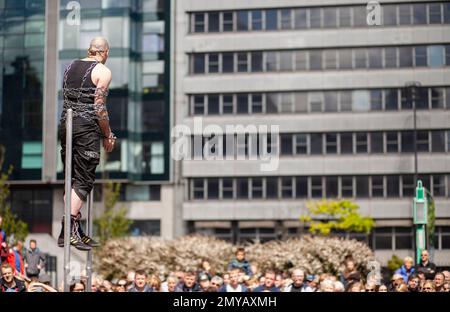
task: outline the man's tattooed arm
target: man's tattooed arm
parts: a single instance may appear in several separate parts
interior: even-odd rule
[[[97,87],[95,91],[94,108],[98,117],[98,122],[101,129],[102,133],[105,138],[109,138],[113,136],[109,124],[109,119],[108,112],[106,106],[106,100],[108,93],[108,89],[107,89],[103,87]]]

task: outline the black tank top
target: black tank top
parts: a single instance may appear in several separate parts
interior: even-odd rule
[[[73,112],[73,123],[83,123],[95,121],[97,120],[97,115],[94,109],[94,105],[95,91],[96,87],[92,81],[91,76],[92,71],[98,63],[97,61],[91,61],[73,60],[65,70],[63,82],[63,96],[64,98],[63,109],[61,117],[61,124],[65,123],[66,112],[68,108],[72,108]]]

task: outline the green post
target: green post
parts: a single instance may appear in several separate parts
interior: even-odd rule
[[[416,254],[416,263],[420,262],[420,258],[422,250],[427,249],[426,242],[427,242],[426,235],[426,225],[428,221],[428,203],[425,194],[425,189],[422,185],[422,180],[417,180],[416,195],[413,201],[413,218],[414,224],[416,228],[415,238]]]

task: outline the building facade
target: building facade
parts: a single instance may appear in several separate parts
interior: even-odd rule
[[[414,105],[417,110],[416,126],[417,136],[418,176],[433,196],[436,206],[435,261],[440,265],[449,265],[450,243],[450,130],[450,35],[448,31],[450,20],[450,3],[442,1],[380,1],[380,6],[366,8],[367,1],[264,0],[239,2],[188,0],[176,2],[174,110],[175,124],[184,124],[193,129],[202,121],[203,131],[193,131],[191,138],[193,147],[195,139],[205,148],[215,136],[205,130],[209,125],[224,128],[228,125],[279,125],[278,140],[265,144],[279,152],[279,167],[270,173],[261,171],[261,160],[251,160],[252,153],[260,153],[251,134],[240,141],[235,137],[237,132],[220,134],[216,144],[221,155],[232,155],[235,160],[206,160],[205,150],[192,149],[190,157],[182,161],[182,170],[175,170],[175,177],[184,185],[185,195],[182,205],[182,217],[189,231],[212,234],[236,242],[256,239],[261,241],[298,235],[306,231],[299,219],[306,211],[306,203],[311,200],[349,198],[361,207],[361,213],[375,219],[376,227],[371,235],[334,233],[366,241],[373,248],[384,266],[393,253],[402,256],[413,253],[412,200],[415,191],[414,166]],[[421,85],[413,101],[404,84],[417,80]]]

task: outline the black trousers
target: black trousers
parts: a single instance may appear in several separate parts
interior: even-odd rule
[[[101,133],[98,124],[94,121],[91,122],[87,121],[78,121],[74,117],[73,126],[72,155],[72,188],[79,197],[84,201],[86,201],[88,195],[92,190],[95,179],[95,174],[96,168],[100,161],[100,155]],[[61,124],[59,129],[61,145],[61,155],[64,166],[64,175],[65,173],[65,161],[66,139],[66,133],[65,124]]]

